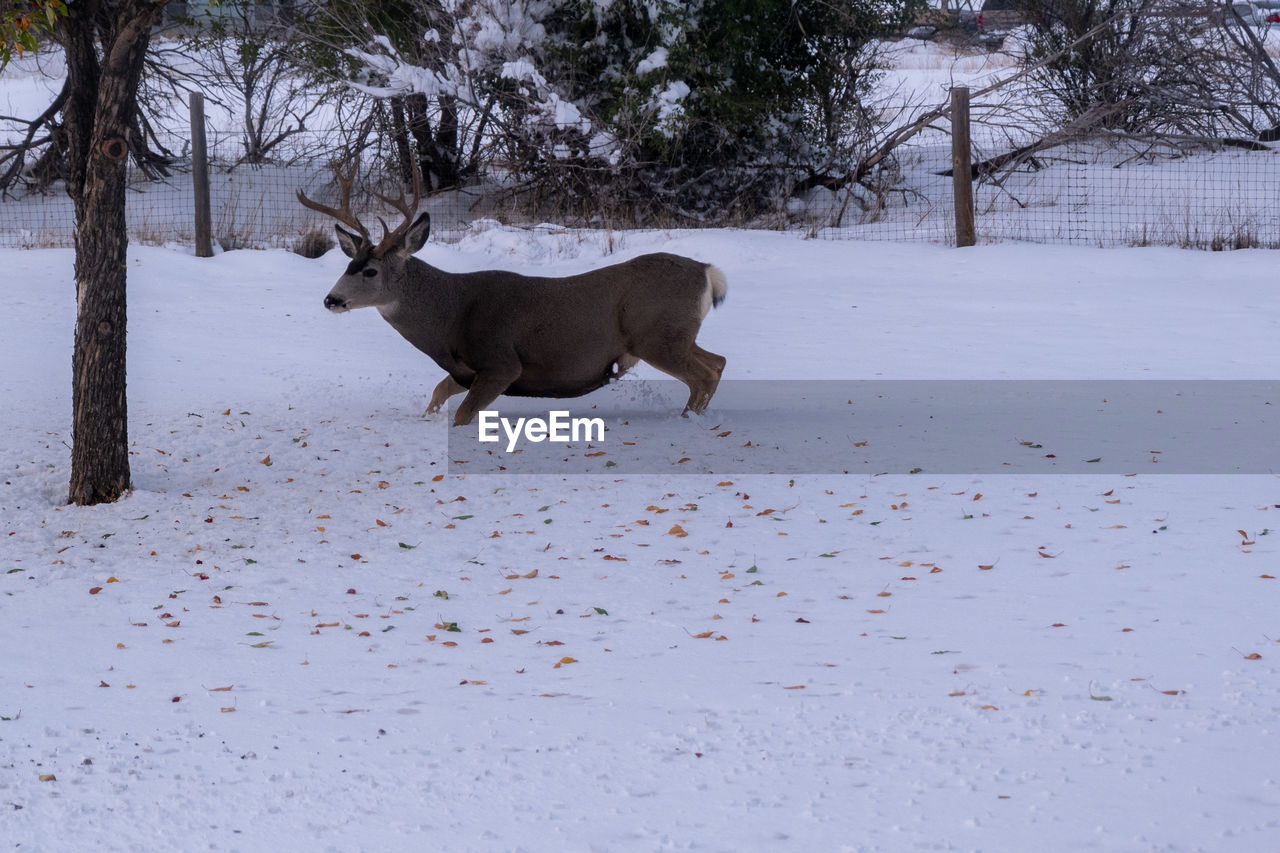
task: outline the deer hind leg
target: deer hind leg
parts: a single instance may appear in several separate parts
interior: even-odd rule
[[[636,347],[637,355],[655,368],[680,380],[690,389],[690,397],[681,415],[687,416],[689,410],[699,415],[705,410],[715,392],[726,362],[723,357],[702,349],[690,340],[679,346],[658,345],[651,347]]]
[[[444,407],[450,397],[468,390],[455,381],[452,376],[447,376],[435,388],[424,416],[436,413]]]
[[[694,356],[706,370],[710,371],[713,375],[706,390],[706,395],[701,408],[695,409],[696,412],[701,413],[715,393],[727,362],[723,356],[703,349],[695,343],[691,348]]]

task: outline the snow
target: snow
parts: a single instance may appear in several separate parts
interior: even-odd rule
[[[638,63],[636,69],[637,75],[645,75],[652,71],[666,67],[668,60],[668,50],[664,47],[660,46],[655,49]]]
[[[704,475],[667,468],[627,475],[458,474],[449,457],[467,433],[419,414],[441,372],[370,311],[329,316],[320,301],[347,262],[337,251],[313,262],[282,251],[239,251],[199,260],[183,249],[129,249],[131,496],[114,506],[66,507],[73,316],[72,252],[1,249],[0,382],[0,603],[0,807],[6,844],[16,850],[402,850],[422,848],[478,850],[1270,850],[1280,833],[1276,539],[1280,487],[1274,474],[1169,476],[1143,470],[1075,475],[989,473]],[[729,278],[728,301],[705,320],[699,343],[728,357],[726,382],[811,379],[838,391],[850,380],[1272,380],[1280,346],[1272,253],[990,245],[961,250],[744,231],[590,232],[486,226],[450,245],[430,243],[419,256],[451,272],[498,267],[565,275],[648,251],[667,250],[716,263]],[[522,405],[631,410],[632,424],[611,420],[605,459],[632,429],[677,446],[696,437],[738,442],[754,425],[720,403],[697,419],[633,391],[658,375],[642,365],[630,378],[579,401],[523,401]],[[1023,449],[993,410],[988,431]],[[875,406],[852,399],[854,428]]]
[[[660,131],[669,136],[672,131],[670,125],[682,115],[684,110],[683,101],[690,95],[691,90],[686,82],[678,80],[669,82],[662,88],[655,87],[652,94],[652,100],[657,110]]]

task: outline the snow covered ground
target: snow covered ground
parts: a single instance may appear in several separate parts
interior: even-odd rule
[[[202,261],[182,250],[136,246],[129,251],[132,495],[115,506],[67,507],[73,255],[67,250],[0,250],[0,400],[0,838],[9,850],[437,850],[1266,851],[1280,840],[1279,481],[1266,469],[1249,476],[1151,474],[1156,467],[1084,475],[961,473],[688,475],[676,459],[652,473],[571,475],[457,474],[444,417],[419,418],[439,371],[369,311],[331,317],[320,301],[346,262],[336,251],[314,262],[280,251],[230,252]],[[728,302],[706,319],[700,343],[728,357],[727,380],[852,379],[1274,379],[1280,349],[1274,254],[1003,245],[955,251],[933,246],[804,240],[796,235],[728,231],[608,234],[487,228],[454,245],[428,244],[421,257],[451,271],[499,266],[563,274],[658,248],[716,262],[730,280]],[[750,428],[727,409],[684,421],[626,381],[569,406],[578,414],[624,399],[651,440],[682,443]],[[1016,454],[1041,437],[1015,434],[994,410],[987,427]],[[616,421],[594,452],[614,453],[633,424]],[[872,406],[852,399],[854,427]]]

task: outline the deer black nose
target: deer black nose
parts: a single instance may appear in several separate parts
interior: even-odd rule
[[[330,310],[344,309],[347,306],[345,300],[331,295],[327,295],[324,300],[324,306]]]

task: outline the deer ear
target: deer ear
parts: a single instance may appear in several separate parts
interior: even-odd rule
[[[430,230],[430,220],[428,212],[423,212],[408,230],[403,242],[404,248],[411,255],[420,250],[427,241]]]
[[[348,257],[354,258],[362,241],[360,236],[351,232],[344,230],[341,226],[335,225],[335,229],[337,233],[339,246]]]

